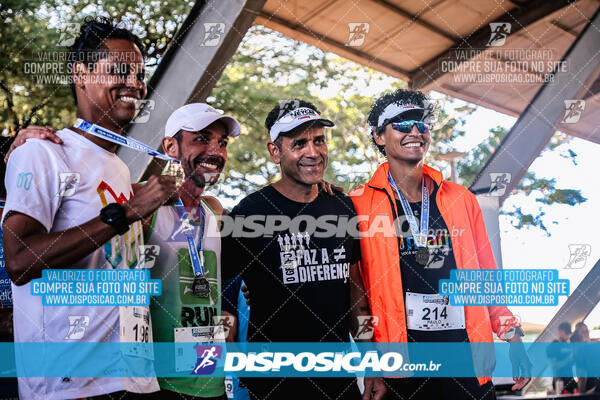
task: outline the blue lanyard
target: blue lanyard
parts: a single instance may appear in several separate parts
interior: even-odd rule
[[[82,119],[77,119],[74,126],[75,127],[97,137],[101,138],[116,144],[122,145],[139,152],[145,153],[151,156],[168,161],[173,161],[178,162],[179,160],[170,157],[135,139],[123,136],[115,133],[109,130]]]
[[[95,136],[117,144],[122,145],[136,151],[144,153],[157,158],[169,161],[178,162],[180,161],[168,156],[135,139],[122,136],[102,127],[82,119],[76,119],[75,127]],[[204,259],[202,251],[202,243],[204,212],[200,204],[201,226],[201,231],[200,235],[199,246],[196,247],[194,236],[191,232],[184,232],[187,240],[190,257],[194,273],[194,276],[204,276]],[[175,205],[183,210],[182,219],[189,223],[189,217],[180,198]]]
[[[428,230],[429,210],[429,193],[425,183],[425,179],[423,176],[422,185],[422,200],[421,207],[420,230],[409,203],[405,197],[399,190],[390,172],[389,171],[388,176],[389,182],[398,195],[404,212],[408,220],[411,232],[417,246],[418,247],[426,247]]]
[[[188,250],[190,255],[194,276],[204,276],[204,259],[202,251],[202,238],[203,234],[205,217],[202,205],[199,205],[200,215],[200,232],[198,246],[196,245],[193,233],[189,231],[184,231],[188,246]],[[182,210],[181,220],[189,222],[189,218],[181,199],[176,202],[176,207]]]

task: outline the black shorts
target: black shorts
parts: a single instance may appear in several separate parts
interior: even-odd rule
[[[355,378],[242,378],[241,380],[244,387],[248,389],[251,399],[278,399],[290,400],[298,398],[315,399],[327,399],[327,398],[352,400],[362,398]]]
[[[416,400],[425,400],[442,399],[459,400],[463,399],[492,400],[496,399],[494,388],[491,381],[482,386],[480,386],[476,378],[463,378],[385,378],[384,381],[386,385],[387,391],[385,399]]]

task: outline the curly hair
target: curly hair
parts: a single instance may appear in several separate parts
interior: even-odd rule
[[[73,67],[76,62],[83,62],[89,70],[93,69],[96,62],[107,57],[109,53],[104,41],[111,39],[124,39],[129,41],[136,45],[145,59],[146,55],[145,48],[138,36],[137,36],[127,29],[120,27],[111,20],[106,17],[93,17],[89,16],[84,19],[84,23],[80,28],[80,33],[73,44],[69,49],[67,64],[68,71],[73,71]],[[71,81],[71,89],[77,105],[77,100],[74,82]]]
[[[410,114],[413,112],[406,113],[400,118],[397,117],[384,120],[380,126],[378,122],[379,117],[388,105],[393,103],[410,104],[424,107],[424,102],[428,99],[422,92],[413,90],[403,89],[399,89],[393,92],[387,93],[377,99],[371,108],[367,118],[367,121],[370,127],[370,137],[374,146],[385,156],[385,150],[383,146],[378,145],[375,141],[374,134],[381,135],[385,130],[386,125],[397,120],[404,120],[408,115],[412,119],[419,119],[423,116],[421,111],[414,111],[415,115]],[[419,116],[415,114],[419,112]]]

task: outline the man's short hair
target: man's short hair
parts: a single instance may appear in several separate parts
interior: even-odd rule
[[[265,126],[268,133],[272,127],[279,118],[289,111],[298,108],[309,108],[315,111],[320,114],[319,110],[317,108],[313,103],[295,98],[287,102],[279,102],[268,114],[265,120]],[[297,130],[295,129],[289,132],[282,132],[277,138],[274,142],[278,147],[281,150],[281,137],[294,133]],[[302,129],[305,129],[305,125],[301,125]]]
[[[558,329],[568,334],[571,334],[571,324],[567,322],[562,322],[558,327]]]
[[[135,34],[124,28],[119,27],[112,21],[105,17],[86,17],[83,24],[80,29],[80,34],[70,48],[67,60],[67,70],[73,73],[74,64],[79,61],[83,62],[89,70],[92,70],[97,61],[108,57],[109,53],[105,41],[109,39],[124,39],[129,41],[136,45],[145,59],[145,48],[141,41]],[[75,100],[75,104],[77,104],[75,85],[71,80],[71,89]]]
[[[403,89],[397,89],[396,91],[385,94],[377,99],[371,108],[367,118],[367,121],[370,128],[370,137],[373,144],[384,156],[386,156],[384,147],[377,144],[374,137],[375,134],[380,135],[385,131],[385,126],[392,122],[396,122],[396,119],[400,120],[403,118],[393,118],[384,120],[380,126],[378,122],[379,117],[388,105],[395,103],[400,103],[417,105],[423,107],[427,98],[422,92],[413,90]]]

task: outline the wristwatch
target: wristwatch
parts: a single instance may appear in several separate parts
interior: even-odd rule
[[[125,233],[129,230],[129,224],[126,218],[126,214],[125,207],[117,203],[111,203],[102,209],[100,213],[100,217],[101,221],[107,224],[112,226],[116,230],[119,235],[123,235]]]

